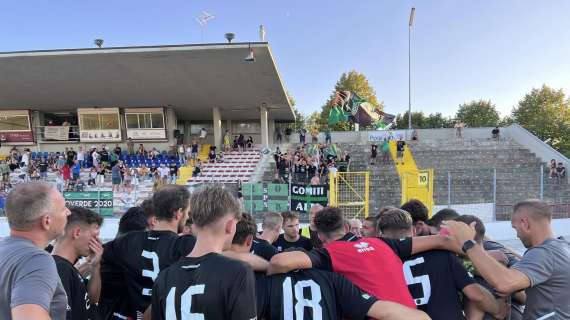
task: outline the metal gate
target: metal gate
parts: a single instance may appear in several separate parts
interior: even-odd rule
[[[434,174],[433,169],[425,169],[427,170],[408,171],[401,173],[402,193],[401,200],[402,204],[412,199],[420,200],[429,210],[431,216],[434,203],[433,198],[433,184]]]
[[[369,212],[369,172],[338,172],[335,174],[329,174],[329,205],[335,207],[341,208],[346,218],[357,218],[362,219],[368,216]]]

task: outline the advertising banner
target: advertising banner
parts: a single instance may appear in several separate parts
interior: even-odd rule
[[[291,211],[304,212],[309,212],[313,204],[320,204],[325,207],[328,205],[328,197],[329,185],[313,185],[291,184]]]
[[[62,141],[69,140],[69,135],[70,127],[68,126],[46,126],[44,129],[44,136],[46,140],[57,140]]]
[[[71,207],[73,206],[87,208],[99,213],[100,215],[105,216],[113,216],[113,191],[93,191],[91,192],[62,192],[66,203],[66,206]]]

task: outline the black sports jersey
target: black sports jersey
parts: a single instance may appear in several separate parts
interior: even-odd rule
[[[179,237],[176,233],[169,231],[139,231],[129,233],[113,241],[104,251],[103,260],[110,260],[122,270],[127,288],[126,296],[130,309],[125,315],[136,318],[138,313],[139,317],[146,309],[150,303],[153,284],[160,272],[192,251],[195,243],[195,237],[188,235]]]
[[[124,318],[129,309],[128,304],[128,299],[124,299],[127,293],[127,288],[125,281],[124,274],[120,266],[116,265],[115,262],[109,259],[102,259],[101,264],[101,292],[98,307],[100,318],[103,320],[108,320],[120,318],[122,315]],[[111,246],[112,246],[115,239],[103,245],[104,253]]]
[[[278,238],[273,244],[273,246],[277,248],[278,252],[282,252],[288,249],[289,248],[302,248],[308,251],[310,251],[313,247],[311,243],[310,239],[307,238],[303,236],[300,236],[298,240],[294,242],[290,242],[286,240],[285,241],[284,234],[280,234]]]
[[[253,240],[251,249],[251,253],[252,253],[261,257],[269,261],[274,255],[278,253],[277,249],[267,241],[266,240],[255,237]]]
[[[66,320],[83,319],[95,319],[94,314],[86,288],[86,281],[80,274],[73,264],[66,259],[56,255],[52,256],[54,258],[58,273],[67,296],[67,307]]]
[[[464,319],[462,306],[458,293],[462,291],[465,287],[475,282],[456,256],[452,253],[447,251],[433,250],[410,256],[403,264],[404,275],[410,291],[418,308],[424,311],[434,320],[459,319]]]
[[[200,257],[185,257],[161,272],[153,288],[152,301],[152,320],[188,319],[214,319],[253,320],[256,316],[255,283],[253,271],[249,266],[242,262],[228,258],[216,253],[210,253]]]
[[[258,319],[277,320],[319,320],[326,319],[330,320],[347,318],[354,319],[365,319],[367,313],[377,299],[365,293],[339,274],[313,269],[308,269],[276,275],[257,278],[256,285],[258,312]]]

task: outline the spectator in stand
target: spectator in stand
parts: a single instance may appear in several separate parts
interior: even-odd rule
[[[61,193],[62,192],[65,190],[65,182],[62,176],[62,175],[61,171],[56,171],[56,178],[55,182],[57,190]]]
[[[121,172],[121,166],[120,168],[119,163],[117,163],[112,167],[111,171],[112,177],[112,191],[114,192],[118,192],[120,191],[121,181],[122,183],[121,175],[120,170]]]
[[[178,169],[177,165],[173,160],[172,162],[170,162],[169,167],[170,183],[175,185],[177,177],[178,173]]]
[[[71,169],[66,162],[61,170],[61,172],[64,182],[64,188],[68,188],[67,187],[71,178]]]
[[[120,157],[122,150],[122,148],[118,145],[120,144],[116,144],[115,148],[114,149],[114,153],[117,157],[118,158]]]
[[[39,163],[38,166],[40,177],[41,179],[46,180],[47,178],[48,164],[45,158],[42,158]]]
[[[201,175],[201,161],[198,159],[196,162],[192,175],[193,177],[197,177]]]
[[[163,162],[158,169],[160,176],[160,183],[161,185],[165,185],[168,184],[168,181],[170,170],[168,167],[167,168]]]
[[[29,166],[30,158],[30,154],[29,149],[26,148],[22,154],[21,159],[21,163],[23,163],[25,167]]]
[[[184,165],[186,162],[186,146],[182,144],[178,146],[178,158],[181,165]]]
[[[363,224],[362,223],[359,219],[354,218],[349,220],[350,232],[359,237],[362,237],[362,233],[361,232]]]
[[[388,139],[384,139],[382,145],[383,164],[385,165],[389,163],[390,153],[390,146],[389,141]]]
[[[80,179],[81,166],[77,160],[75,160],[73,165],[72,170],[73,180],[77,180]]]
[[[411,137],[412,142],[413,141],[417,141],[419,137],[419,133],[418,133],[417,129],[413,129]]]
[[[125,166],[123,170],[124,174],[123,179],[122,178],[123,186],[123,190],[128,193],[130,193],[132,190],[132,180],[133,178],[131,174],[131,170],[130,170],[126,167]]]
[[[105,168],[100,165],[99,165],[95,168],[97,168],[97,179],[96,184],[99,186],[103,185],[105,180],[106,170],[107,172],[106,168]]]
[[[73,149],[71,146],[66,152],[66,161],[69,167],[73,166],[74,162],[76,159],[77,154]]]
[[[99,165],[99,161],[100,157],[99,153],[95,150],[94,150],[91,155],[92,159],[92,164],[94,167],[98,167]]]
[[[133,155],[135,154],[134,149],[134,142],[132,138],[130,136],[127,141],[127,150],[129,155]]]
[[[404,154],[406,143],[401,139],[399,140],[398,140],[396,144],[397,156],[397,160],[396,162],[402,165],[404,165]]]
[[[145,180],[149,175],[149,169],[144,162],[138,170],[138,175],[140,179]]]
[[[94,167],[92,167],[89,173],[89,177],[88,184],[90,186],[94,186],[96,185],[97,173],[97,169]]]
[[[375,165],[376,164],[376,160],[378,151],[378,146],[375,144],[374,143],[371,147],[370,163],[371,165]]]
[[[243,134],[239,134],[238,139],[237,137],[238,151],[241,152],[245,149],[245,138]]]
[[[2,259],[0,266],[0,319],[6,320],[37,319],[45,319],[62,320],[66,318],[67,297],[57,272],[56,264],[53,259],[44,249],[49,242],[63,235],[69,213],[62,195],[50,185],[45,183],[25,183],[17,186],[8,195],[6,202],[6,214],[11,235],[0,240],[0,255]]]
[[[231,136],[229,130],[226,130],[225,133],[223,140],[224,144],[224,151],[226,152],[230,152],[231,150]]]
[[[556,178],[558,177],[557,172],[557,163],[555,159],[552,159],[550,163],[550,168],[549,166],[550,171],[549,174],[549,178]]]
[[[331,131],[329,127],[327,127],[325,131],[325,144],[331,144],[332,142],[332,140]]]
[[[247,147],[248,149],[252,149],[254,145],[253,137],[251,136],[249,136],[246,142]]]
[[[208,158],[208,162],[211,163],[215,163],[216,161],[216,154],[214,149],[212,149],[209,151]]]
[[[318,143],[318,136],[319,132],[317,128],[315,127],[314,126],[311,130],[311,136],[313,145],[314,144]]]
[[[147,153],[142,143],[141,144],[140,143],[137,151],[137,154],[141,156],[146,156],[146,152]]]
[[[205,128],[201,128],[199,137],[201,142],[203,143],[206,138],[207,134],[207,132]]]
[[[100,156],[101,165],[105,168],[110,168],[109,164],[110,160],[109,153],[105,145],[103,145],[101,149]]]
[[[1,160],[3,161],[0,161],[0,173],[2,177],[2,184],[3,186],[7,183],[9,182],[10,169],[6,161],[5,160]]]
[[[197,161],[199,149],[199,145],[195,139],[194,139],[192,143],[191,150],[191,157],[193,162]]]
[[[301,144],[305,144],[307,130],[305,128],[301,128],[299,131],[299,141]]]
[[[80,166],[83,167],[83,166],[85,159],[85,154],[82,146],[79,146],[79,147],[76,158]]]
[[[319,176],[316,175],[312,176],[312,177],[310,181],[310,185],[318,185],[320,184],[320,180]]]
[[[454,126],[456,130],[456,138],[461,139],[463,139],[463,130],[465,126],[465,124],[460,120],[458,120],[455,124]]]
[[[499,127],[495,127],[492,131],[491,134],[492,132],[492,138],[495,140],[499,141],[500,139],[500,132]]]
[[[557,167],[556,170],[557,175],[559,179],[565,178],[566,176],[566,170],[562,162],[559,162]]]
[[[285,130],[285,132],[286,142],[289,143],[290,141],[290,137],[292,133],[293,130],[289,127],[288,126]]]

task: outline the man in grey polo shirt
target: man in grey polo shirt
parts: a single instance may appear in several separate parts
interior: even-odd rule
[[[523,316],[523,320],[565,320],[570,319],[570,243],[562,239],[555,238],[551,226],[552,213],[549,205],[539,200],[526,200],[515,204],[511,220],[512,227],[517,231],[517,236],[528,250],[521,261],[509,270],[487,254],[481,246],[472,242],[475,232],[473,224],[469,226],[461,222],[446,222],[445,227],[458,246],[462,246],[462,250],[471,260],[480,274],[500,293],[507,295],[524,289],[526,293],[526,308]]]
[[[10,230],[10,236],[0,240],[0,298],[0,320],[47,320],[64,320],[66,316],[67,298],[59,277],[54,260],[44,249],[50,241],[63,234],[69,212],[65,205],[65,201],[60,193],[50,184],[34,182],[21,184],[15,187],[7,197],[5,208]]]

